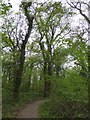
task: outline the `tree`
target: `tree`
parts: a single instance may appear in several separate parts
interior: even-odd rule
[[[90,12],[90,3],[88,2],[89,3],[77,1],[75,2],[68,2],[69,5],[73,8],[79,11],[82,16],[84,17],[87,22],[89,27],[90,27],[90,18],[89,20],[90,15],[90,13],[88,17],[87,14],[83,12],[82,7],[83,5],[87,7],[89,14]],[[90,120],[90,37],[88,37],[88,98],[89,102],[88,106],[89,108],[88,107],[89,115],[88,116]],[[88,36],[90,36],[89,33],[90,35],[89,29],[88,27]]]
[[[8,39],[4,42],[8,43],[6,44],[9,45],[9,50],[11,50],[13,54],[14,68],[13,75],[14,73],[13,77],[13,81],[14,85],[13,83],[14,91],[13,89],[14,94],[14,98],[17,99],[19,99],[19,91],[22,79],[23,71],[24,64],[25,58],[25,48],[31,33],[33,22],[34,16],[29,14],[30,11],[28,10],[30,7],[32,3],[22,2],[21,7],[21,11],[25,13],[23,15],[19,13],[19,18],[18,16],[16,21],[13,21],[14,18],[10,15],[11,16],[7,15],[8,16],[4,17],[4,19],[6,23],[3,28],[3,34],[5,34],[4,37],[5,35]],[[27,21],[27,25],[26,26],[26,22],[24,26],[23,22],[24,23],[23,19],[24,20],[23,18],[22,20],[22,16],[25,16]],[[23,25],[23,27],[26,27],[25,30],[24,32],[20,26],[22,26]],[[10,19],[11,17],[11,21],[8,21],[8,17]],[[6,29],[5,27],[6,24]]]
[[[39,45],[39,50],[40,48],[43,58],[43,65],[44,81],[44,96],[48,96],[50,91],[51,83],[51,78],[49,78],[53,76],[53,66],[54,54],[55,50],[57,47],[61,47],[61,46],[63,43],[63,37],[64,39],[65,35],[67,35],[69,31],[67,31],[67,29],[69,30],[69,27],[67,21],[66,24],[64,23],[62,19],[67,19],[67,15],[65,18],[66,12],[68,15],[68,13],[64,7],[63,9],[61,2],[56,2],[52,3],[50,2],[46,2],[42,4],[41,5],[41,6],[36,8],[36,20],[35,18],[37,29],[37,33],[34,35],[37,36],[36,41],[37,41]]]
[[[29,37],[31,33],[32,27],[34,16],[30,16],[28,12],[28,8],[30,7],[32,3],[28,4],[30,3],[24,3],[23,1],[22,6],[23,10],[24,8],[24,13],[28,21],[28,28],[27,32],[25,36],[25,40],[22,41],[22,43],[20,51],[20,55],[18,63],[19,66],[16,72],[14,83],[14,96],[15,98],[19,98],[19,91],[22,79],[23,69],[25,58],[25,48],[28,41]]]

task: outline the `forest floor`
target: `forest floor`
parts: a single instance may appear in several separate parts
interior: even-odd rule
[[[48,100],[40,100],[30,103],[27,104],[20,110],[19,111],[17,114],[16,118],[39,118],[39,106],[43,103],[47,101]]]

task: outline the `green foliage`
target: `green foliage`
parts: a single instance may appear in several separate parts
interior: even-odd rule
[[[66,50],[64,47],[57,47],[54,51],[53,60],[53,64],[54,62],[55,66],[60,68],[60,66],[64,64],[67,60],[67,57],[69,53],[67,48]]]
[[[12,48],[12,44],[9,37],[4,33],[2,33],[2,44],[3,42],[2,46],[3,48],[10,47]],[[12,41],[14,45],[14,41],[12,39]]]
[[[48,102],[47,102],[43,104],[39,107],[39,114],[41,115],[40,118],[49,118],[49,111],[48,107],[50,103]]]
[[[75,64],[80,66],[81,67],[81,71],[86,74],[87,74],[88,70],[88,47],[84,38],[82,37],[84,36],[76,35],[78,36],[74,36],[74,37],[70,39],[66,39],[66,41],[69,46],[69,51],[70,55],[71,55],[75,58],[73,59],[77,62]]]
[[[87,88],[87,80],[81,76],[75,73],[67,73],[65,78],[59,79],[60,80],[56,81],[57,85],[57,90],[58,88],[57,92],[58,90],[57,96],[62,96],[62,99],[64,96],[64,99],[74,100],[78,100],[82,101],[82,99],[85,100],[89,99],[86,97],[88,97]]]
[[[40,109],[41,109],[41,117],[46,118],[44,117],[51,118],[86,118],[88,115],[88,109],[87,111],[88,104],[88,100],[87,79],[83,78],[82,76],[78,75],[78,73],[72,70],[70,70],[66,72],[66,77],[58,78],[55,79],[53,87],[51,91],[50,101],[43,105],[42,106]],[[44,116],[47,115],[49,116]]]
[[[1,2],[0,5],[0,14],[3,15],[7,15],[7,14],[12,7],[13,6],[9,3],[7,3]]]

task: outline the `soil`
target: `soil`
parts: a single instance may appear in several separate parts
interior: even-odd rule
[[[47,100],[39,100],[34,102],[33,102],[29,104],[27,104],[24,106],[25,107],[21,109],[18,113],[16,117],[17,118],[39,118],[39,106]]]

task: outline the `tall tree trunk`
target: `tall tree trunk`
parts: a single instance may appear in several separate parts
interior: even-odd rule
[[[47,83],[47,95],[49,96],[51,88],[51,78],[53,74],[52,73],[52,50],[50,42],[48,45],[48,54],[49,52],[48,61],[48,75],[49,77]]]
[[[31,2],[27,3],[23,2],[25,3],[22,3],[22,6],[24,10],[26,18],[27,18],[28,22],[28,30],[26,34],[24,42],[23,40],[22,43],[20,51],[20,55],[19,59],[18,66],[15,76],[14,85],[14,98],[18,100],[20,95],[20,87],[22,79],[23,71],[24,64],[25,58],[25,48],[28,41],[29,37],[31,33],[33,21],[34,17],[29,15],[28,11],[28,7],[32,6],[31,5]]]
[[[48,63],[48,75],[52,75],[52,64],[50,60]]]
[[[48,97],[50,93],[51,87],[51,81],[50,77],[52,76],[52,64],[48,59],[48,64],[45,60],[44,65],[44,97]]]
[[[34,65],[32,63],[30,66],[31,71],[30,69],[30,71],[28,83],[27,88],[28,93],[30,91],[31,83],[32,72]]]
[[[27,92],[29,92],[31,88],[31,74],[28,81],[27,90]]]
[[[48,51],[47,49],[48,54],[45,53],[45,47],[42,41],[43,37],[41,34],[41,38],[39,42],[40,48],[41,48],[44,62],[43,70],[44,69],[43,71],[44,75],[44,97],[50,96],[49,95],[51,88],[51,80],[49,78],[52,74],[52,63],[51,59],[52,55],[51,57],[52,53],[51,43],[50,45],[49,41],[47,37],[47,43]]]
[[[22,79],[23,69],[25,57],[25,44],[23,49],[21,49],[21,51],[20,58],[18,64],[18,68],[16,72],[14,83],[14,98],[15,98],[19,99],[19,95],[20,97],[19,92],[19,91]]]

